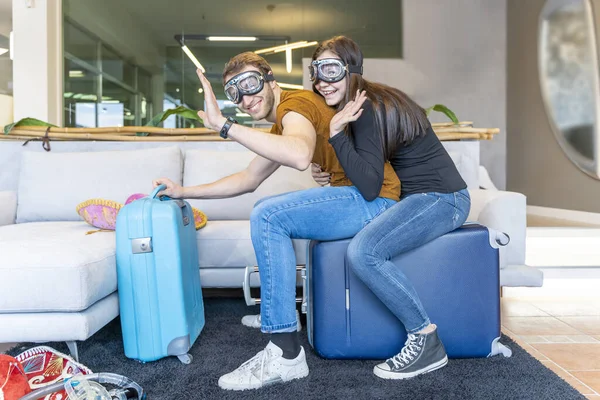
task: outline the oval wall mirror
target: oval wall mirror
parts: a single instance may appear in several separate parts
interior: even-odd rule
[[[599,104],[600,100],[596,35],[593,5],[590,0],[548,0],[541,13],[539,23],[538,52],[538,61],[541,91],[548,119],[557,141],[568,158],[581,170],[596,179],[600,179],[598,127],[600,119]]]

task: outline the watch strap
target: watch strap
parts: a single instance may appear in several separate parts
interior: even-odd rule
[[[231,127],[234,123],[238,124],[238,122],[230,116],[226,118],[226,121],[219,133],[219,134],[222,138],[227,139],[228,137],[228,132]]]

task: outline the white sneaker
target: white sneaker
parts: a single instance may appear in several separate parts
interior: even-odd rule
[[[255,389],[306,377],[309,373],[304,350],[302,346],[298,356],[294,360],[289,360],[282,357],[283,353],[282,349],[271,342],[265,348],[232,372],[224,375],[219,378],[218,384],[222,389],[231,390],[242,390]]]
[[[243,317],[241,321],[244,326],[247,326],[253,328],[261,328],[261,314],[256,314],[258,315],[247,315]],[[300,317],[298,310],[296,310],[297,326],[297,331],[300,332],[302,328]]]

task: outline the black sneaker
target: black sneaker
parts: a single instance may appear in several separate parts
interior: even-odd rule
[[[406,342],[400,353],[380,364],[374,367],[374,374],[380,378],[389,379],[405,379],[436,370],[443,367],[449,362],[443,345],[437,335],[437,328],[434,331],[427,334],[409,334]]]

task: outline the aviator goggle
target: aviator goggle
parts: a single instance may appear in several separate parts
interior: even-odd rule
[[[268,82],[276,80],[272,74],[263,74],[257,71],[246,71],[235,76],[226,83],[224,87],[225,94],[229,100],[236,104],[240,103],[244,95],[253,95],[258,93],[263,90],[265,81]]]
[[[329,58],[330,59],[313,60],[309,66],[310,80],[315,84],[320,81],[331,83],[339,82],[344,78],[346,74],[354,73],[362,75],[363,70],[362,66],[352,65],[348,65],[339,59]]]

